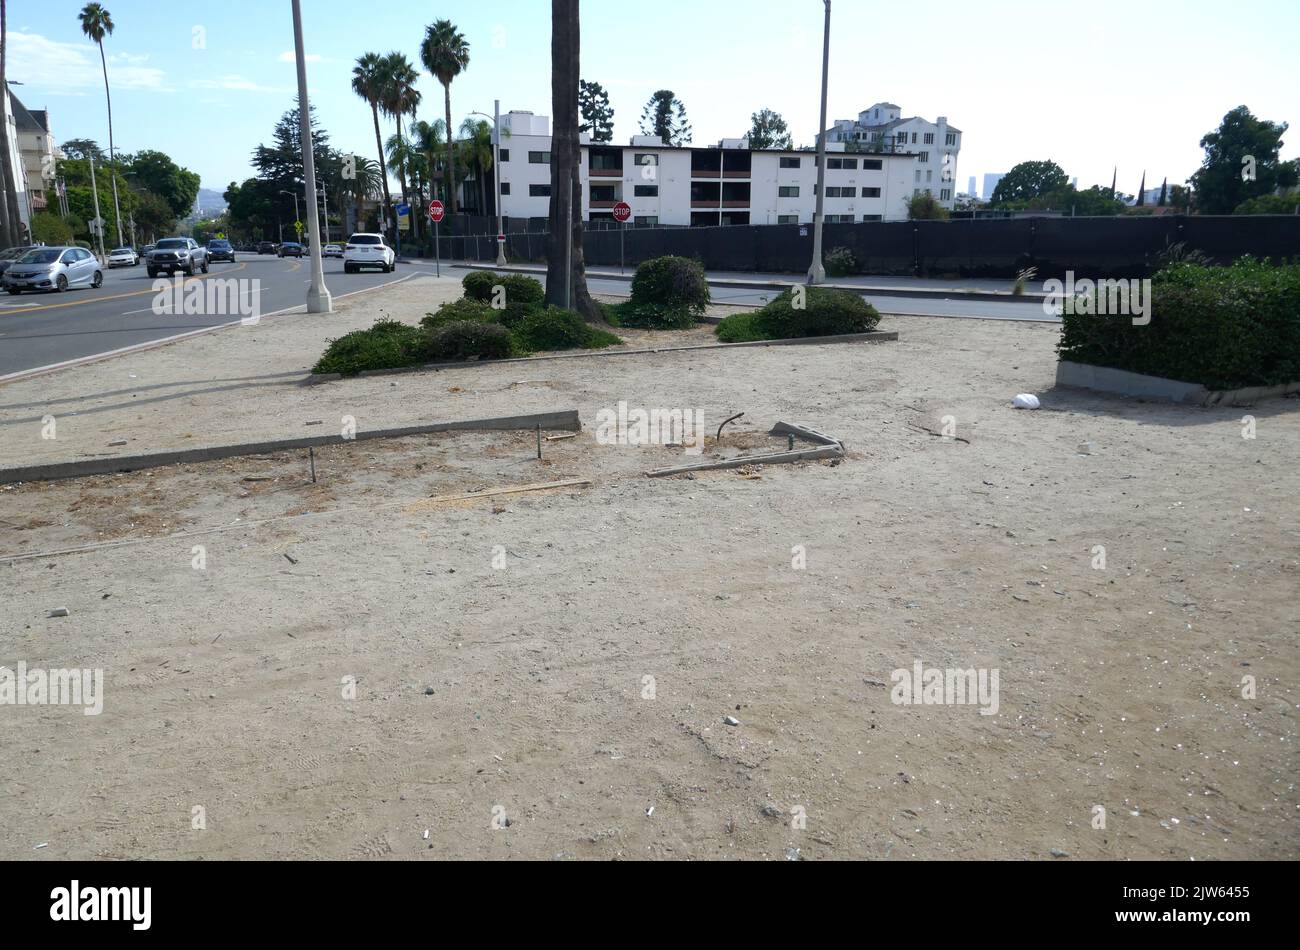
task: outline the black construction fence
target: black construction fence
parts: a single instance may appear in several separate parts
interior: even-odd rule
[[[851,251],[861,274],[1013,278],[1027,267],[1037,268],[1037,278],[1063,277],[1067,270],[1080,277],[1144,277],[1160,268],[1174,247],[1198,251],[1222,264],[1246,255],[1270,260],[1300,259],[1300,215],[1218,216],[1163,215],[1159,216],[1061,217],[825,224],[823,241],[824,253],[843,246]],[[783,225],[704,227],[620,226],[598,221],[585,227],[583,247],[587,266],[635,266],[638,262],[668,254],[698,259],[707,270],[798,274],[806,272],[812,257],[813,226]],[[496,218],[460,215],[440,227],[440,251],[443,258],[488,262],[496,260]],[[505,218],[506,259],[515,263],[544,262],[548,221],[544,218]],[[432,242],[426,234],[425,254],[432,257]]]

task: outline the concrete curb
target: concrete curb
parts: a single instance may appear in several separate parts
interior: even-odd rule
[[[894,296],[924,299],[956,299],[1034,303],[1041,305],[1046,298],[1045,294],[1033,292],[1017,295],[1008,291],[954,290],[826,283],[818,286],[826,288],[880,296]],[[788,281],[730,279],[708,280],[711,286],[741,289],[769,289],[784,290],[801,283],[793,278]],[[474,266],[462,264],[447,264],[448,268],[467,271],[477,270],[519,273],[528,275],[545,274],[545,268],[508,265],[502,269],[493,264]],[[587,269],[586,274],[589,279],[631,281],[633,275],[599,271]]]
[[[110,457],[0,469],[0,484],[50,480],[134,471],[176,464],[191,463],[359,441],[452,431],[515,430],[581,430],[577,409],[543,413],[429,424],[358,432],[349,440],[340,434],[208,447],[142,455]]]
[[[1187,405],[1208,407],[1249,405],[1261,399],[1278,398],[1300,393],[1300,382],[1264,387],[1249,387],[1223,391],[1212,391],[1203,385],[1174,380],[1112,368],[1063,360],[1058,363],[1056,386],[1085,389],[1119,395],[1166,401]]]
[[[418,372],[473,368],[555,360],[625,356],[742,347],[831,344],[836,343],[877,343],[897,341],[898,331],[872,331],[866,333],[733,343],[702,344],[672,347],[640,348],[625,350],[600,350],[495,360],[447,362],[400,368],[362,371],[352,378],[398,375]],[[344,379],[340,373],[311,374],[304,378],[301,385],[312,385]]]
[[[816,448],[753,455],[706,462],[701,462],[648,471],[644,474],[650,478],[666,477],[691,472],[731,469],[750,465],[781,464],[828,458],[842,458],[845,453],[844,445],[838,440],[806,425],[777,422],[768,434],[787,434],[816,444]]]

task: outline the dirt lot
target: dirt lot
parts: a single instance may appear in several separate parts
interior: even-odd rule
[[[284,318],[0,389],[0,443],[7,464],[314,433],[347,412],[364,428],[577,407],[585,425],[578,438],[549,442],[539,464],[531,433],[461,433],[322,449],[313,485],[302,452],[0,489],[0,557],[118,541],[83,553],[1,561],[0,665],[104,669],[103,715],[64,706],[0,706],[0,739],[15,764],[0,787],[0,858],[176,857],[881,858],[1296,858],[1296,684],[1300,675],[1300,401],[1208,410],[1128,403],[1051,389],[1056,331],[1042,324],[887,318],[898,343],[706,350],[497,365],[307,386],[297,384],[324,340],[385,312],[412,321],[455,286],[419,279],[328,318]],[[653,480],[644,470],[685,460],[681,448],[599,445],[595,414],[618,405],[700,409],[712,429],[733,412],[747,413],[709,453],[764,448],[776,420],[807,422],[846,441],[847,459]],[[998,714],[970,705],[892,704],[891,672],[925,666],[999,671]],[[591,486],[448,503],[420,502],[432,496],[574,477]],[[1040,392],[1045,410],[1013,411],[1011,395]],[[41,416],[60,416],[59,439],[39,440]],[[1256,439],[1242,438],[1244,414],[1256,419]],[[950,423],[965,442],[932,436]]]

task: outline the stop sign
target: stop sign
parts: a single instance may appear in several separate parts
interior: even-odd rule
[[[441,221],[445,215],[445,208],[443,202],[435,199],[430,204],[428,211],[428,216],[430,220],[436,223]]]
[[[632,207],[627,203],[621,201],[614,205],[612,211],[614,219],[619,222],[626,222],[632,216]]]

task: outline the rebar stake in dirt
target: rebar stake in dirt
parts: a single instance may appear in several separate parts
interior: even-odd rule
[[[715,441],[720,444],[722,431],[726,425],[745,415],[745,412],[740,412],[725,420],[723,422],[718,429]]]
[[[537,450],[537,459],[542,460],[542,442],[540,432],[540,424],[536,428]]]
[[[311,478],[313,485],[317,481],[314,464],[314,447],[309,447],[309,458],[311,474]]]

